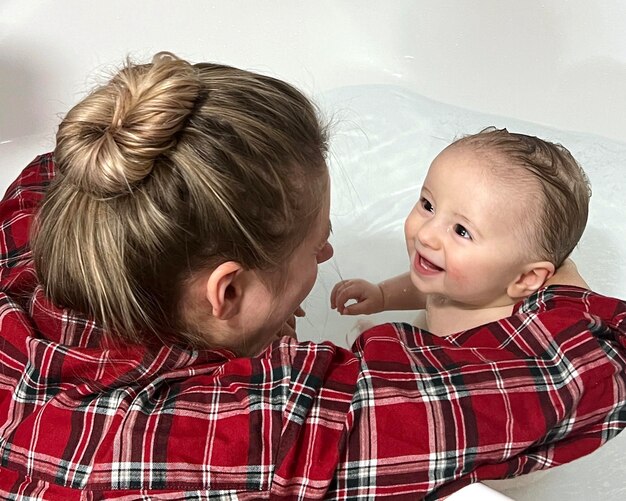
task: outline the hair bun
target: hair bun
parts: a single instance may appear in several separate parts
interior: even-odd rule
[[[67,180],[86,192],[104,196],[110,196],[130,192],[133,185],[144,179],[152,170],[156,158],[176,144],[177,134],[184,126],[194,107],[200,91],[201,83],[193,66],[170,53],[163,52],[154,56],[152,63],[143,65],[134,65],[130,62],[107,83],[85,98],[69,112],[59,127],[55,156],[59,170]]]

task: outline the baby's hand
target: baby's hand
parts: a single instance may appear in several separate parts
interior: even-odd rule
[[[361,279],[352,279],[342,281],[336,284],[331,293],[331,308],[336,309],[340,314],[345,315],[370,314],[377,313],[384,310],[384,299],[382,289],[377,285]],[[351,300],[355,300],[357,302],[346,306],[346,303]]]

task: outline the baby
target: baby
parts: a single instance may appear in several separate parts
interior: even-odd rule
[[[566,148],[535,137],[489,128],[479,133],[461,138],[444,149],[432,162],[421,190],[420,198],[405,221],[405,235],[410,264],[410,272],[375,284],[359,279],[346,280],[336,284],[331,293],[331,306],[344,315],[369,314],[386,310],[425,309],[425,328],[435,335],[445,336],[510,316],[515,304],[541,288],[564,262],[582,236],[587,220],[590,188],[587,176]],[[568,261],[566,268],[574,266]]]

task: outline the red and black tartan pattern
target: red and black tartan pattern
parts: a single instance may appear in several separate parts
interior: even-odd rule
[[[28,241],[33,215],[55,170],[50,154],[38,157],[9,189],[0,206],[0,497],[8,499],[352,499],[441,497],[472,481],[513,476],[562,464],[593,451],[624,428],[626,421],[626,303],[573,287],[548,287],[518,305],[512,317],[442,339],[406,324],[384,324],[365,332],[350,351],[328,344],[299,343],[287,338],[276,342],[256,359],[242,359],[225,350],[198,352],[168,346],[153,352],[144,347],[115,345],[91,320],[47,302],[35,276]]]

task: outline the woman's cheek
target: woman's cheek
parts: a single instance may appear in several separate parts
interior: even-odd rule
[[[310,272],[309,270],[307,278],[304,282],[304,286],[302,292],[301,291],[302,297],[302,301],[309,294],[315,283],[317,277],[318,269],[316,262],[315,265],[311,267]]]

